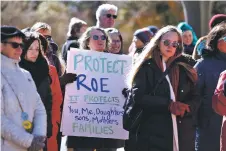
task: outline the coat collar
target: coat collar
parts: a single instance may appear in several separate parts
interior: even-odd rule
[[[15,69],[19,67],[18,63],[19,63],[20,60],[17,60],[9,58],[6,56],[1,54],[1,69],[8,68]]]
[[[223,61],[226,61],[226,53],[224,53],[220,51],[216,54],[216,58]]]

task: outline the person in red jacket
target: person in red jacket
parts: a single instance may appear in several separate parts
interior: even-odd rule
[[[52,124],[53,126],[52,131],[52,135],[51,137],[47,139],[47,150],[50,151],[60,151],[61,142],[61,138],[59,141],[59,134],[61,122],[61,114],[63,101],[63,97],[64,93],[63,94],[62,86],[64,86],[68,83],[72,83],[75,79],[76,81],[76,74],[68,73],[65,72],[60,78],[59,76],[56,67],[50,64],[50,62],[46,55],[46,54],[48,47],[48,42],[44,36],[40,34],[39,37],[41,41],[41,44],[43,48],[43,50],[42,52],[49,64],[49,74],[51,78],[51,85],[50,85],[52,93]]]
[[[56,67],[50,64],[50,63],[46,55],[46,52],[48,48],[48,42],[43,35],[39,34],[39,39],[40,39],[43,50],[42,52],[46,59],[48,63],[49,69],[49,74],[51,78],[51,84],[50,86],[52,94],[52,124],[53,126],[52,131],[52,135],[51,137],[47,139],[47,151],[57,151],[59,147],[57,140],[57,135],[60,127],[61,115],[61,106],[63,99],[60,83],[59,78]]]
[[[226,151],[226,70],[224,70],[220,75],[218,83],[213,96],[212,101],[212,106],[216,113],[223,116],[223,119],[221,133],[221,150],[219,151]]]
[[[48,151],[56,151],[58,150],[57,135],[60,127],[61,115],[61,111],[60,109],[63,99],[60,84],[56,68],[54,67],[55,66],[49,65],[49,74],[52,80],[52,82],[50,86],[52,91],[52,124],[53,126],[52,131],[52,135],[49,139],[48,137],[47,146]]]

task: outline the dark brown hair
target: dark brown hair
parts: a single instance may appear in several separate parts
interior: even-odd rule
[[[209,54],[214,54],[219,51],[217,45],[218,45],[218,41],[222,36],[226,34],[226,23],[222,23],[218,25],[217,25],[213,28],[212,29],[207,36],[207,40],[206,44],[208,49],[209,49],[211,53]]]
[[[123,41],[121,33],[119,32],[120,31],[115,28],[106,28],[105,30],[109,38],[108,48],[106,49],[109,49],[109,46],[111,42],[110,34],[113,33],[117,33],[121,42],[121,47],[119,53],[123,53]]]

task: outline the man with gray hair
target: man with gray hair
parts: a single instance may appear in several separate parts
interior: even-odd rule
[[[117,17],[117,15],[118,7],[112,4],[103,4],[99,6],[96,12],[96,16],[97,22],[96,26],[102,28],[110,28],[114,27],[115,21],[115,20]]]

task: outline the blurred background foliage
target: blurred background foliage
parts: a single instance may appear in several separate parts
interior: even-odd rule
[[[108,3],[116,5],[119,9],[118,16],[115,26],[122,34],[124,42],[124,51],[126,52],[132,40],[134,31],[140,28],[142,28],[150,25],[154,25],[160,28],[166,25],[172,24],[173,25],[177,25],[179,22],[184,20],[184,14],[182,4],[178,1],[114,1],[1,1],[1,25],[12,25],[22,29],[27,27],[31,27],[34,23],[39,21],[48,23],[52,28],[52,36],[56,43],[60,46],[60,50],[67,37],[66,36],[67,31],[70,18],[75,17],[79,18],[87,22],[89,26],[94,26],[96,23],[96,19],[95,14],[98,6],[104,3]],[[226,7],[222,7],[221,9],[226,9]],[[215,4],[217,8],[218,4]]]

